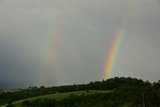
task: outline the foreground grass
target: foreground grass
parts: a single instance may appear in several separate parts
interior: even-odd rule
[[[29,100],[29,101],[39,98],[47,98],[54,99],[58,101],[61,99],[68,97],[70,94],[78,95],[79,96],[83,94],[87,94],[102,93],[108,93],[112,91],[110,90],[89,90],[88,92],[86,91],[77,91],[73,92],[59,93],[46,95],[35,97],[22,100],[21,100],[14,102],[13,103],[14,106],[17,107],[23,107],[22,104],[23,101],[25,100]],[[6,105],[2,105],[4,106],[0,106],[2,107],[6,107]]]

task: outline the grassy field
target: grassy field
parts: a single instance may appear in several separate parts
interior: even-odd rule
[[[77,91],[73,92],[61,93],[51,94],[42,96],[30,98],[18,101],[14,102],[13,101],[13,105],[15,105],[17,107],[24,107],[20,104],[25,100],[31,100],[39,98],[48,98],[57,100],[61,100],[60,99],[68,97],[71,93],[75,95],[79,95],[79,96],[83,94],[81,93],[87,94],[102,93],[108,93],[112,91],[108,90],[89,90],[89,92],[83,91]],[[6,105],[2,105],[4,106],[0,106],[2,107],[6,107]]]

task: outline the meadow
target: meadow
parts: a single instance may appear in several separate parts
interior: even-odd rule
[[[57,101],[61,100],[61,99],[69,97],[69,95],[73,94],[74,95],[78,95],[79,96],[83,94],[87,95],[88,94],[103,93],[108,93],[112,91],[110,90],[86,90],[88,91],[84,90],[86,91],[77,91],[73,92],[59,93],[52,94],[40,96],[36,97],[30,98],[25,99],[14,102],[13,103],[14,107],[24,107],[22,104],[22,102],[26,100],[30,101],[40,98],[44,98],[55,99]],[[2,105],[1,107],[6,107],[6,105]]]

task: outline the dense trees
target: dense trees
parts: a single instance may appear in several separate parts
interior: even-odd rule
[[[134,78],[115,77],[110,79],[101,81],[91,82],[89,84],[85,84],[77,85],[76,84],[72,85],[55,87],[49,87],[47,88],[43,86],[39,87],[40,88],[34,87],[30,87],[27,89],[11,92],[7,92],[1,91],[0,94],[0,103],[1,105],[6,103],[15,101],[27,98],[44,95],[49,94],[57,93],[70,92],[75,91],[86,90],[86,92],[89,92],[89,90],[114,90],[110,93],[102,94],[86,94],[88,95],[82,94],[81,96],[73,95],[72,94],[67,98],[62,99],[58,102],[53,99],[38,99],[31,102],[32,101],[24,101],[23,104],[29,106],[34,105],[35,107],[37,106],[39,107],[48,104],[54,105],[71,106],[75,106],[82,105],[83,107],[92,105],[93,106],[99,105],[97,106],[102,107],[104,106],[102,105],[108,105],[108,107],[113,107],[119,105],[120,107],[124,105],[131,107],[134,105],[134,106],[139,107],[160,107],[160,81],[156,82],[152,84],[147,81],[145,82],[142,80]]]
[[[55,100],[53,99],[45,98],[41,99],[43,98],[39,98],[31,101],[26,100],[22,102],[22,105],[24,105],[28,107],[55,107]]]

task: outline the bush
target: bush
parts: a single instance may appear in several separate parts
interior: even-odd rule
[[[56,101],[54,99],[44,98],[40,98],[30,101],[26,100],[22,102],[22,105],[29,107],[55,107]]]

